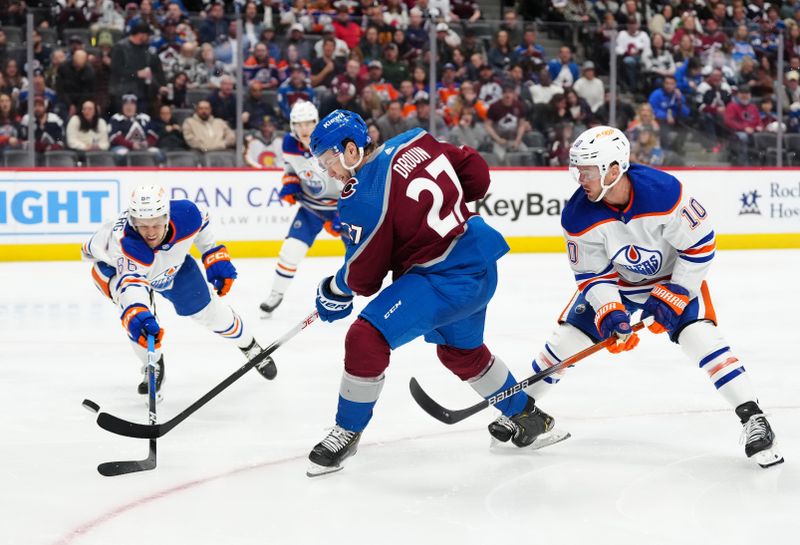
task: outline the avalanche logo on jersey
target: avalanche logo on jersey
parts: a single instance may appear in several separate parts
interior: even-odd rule
[[[358,180],[355,178],[351,178],[347,182],[342,189],[341,194],[341,199],[346,199],[350,197],[356,193],[357,189]]]
[[[662,267],[663,261],[661,252],[656,250],[652,250],[633,245],[629,245],[622,248],[616,253],[612,259],[613,261],[626,269],[637,274],[648,276],[656,275]]]
[[[153,289],[157,291],[163,291],[168,289],[172,286],[175,277],[179,269],[173,266],[168,268],[168,269],[150,281],[150,284]]]

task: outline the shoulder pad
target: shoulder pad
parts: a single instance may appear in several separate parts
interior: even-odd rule
[[[153,251],[141,237],[130,225],[125,225],[124,234],[120,240],[121,249],[124,255],[129,259],[143,266],[148,267],[152,265],[155,255]]]
[[[187,200],[170,200],[170,221],[174,231],[169,243],[172,244],[189,237],[195,234],[201,228],[203,219],[202,214],[197,206],[194,202]]]
[[[579,187],[569,200],[564,209],[561,216],[561,220],[562,228],[568,233],[573,236],[578,236],[587,232],[599,224],[615,220],[613,212],[609,207],[602,203],[592,203],[586,196],[582,188]]]

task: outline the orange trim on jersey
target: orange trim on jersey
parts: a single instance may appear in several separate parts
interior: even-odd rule
[[[613,272],[602,276],[592,278],[585,281],[578,285],[579,290],[582,291],[590,284],[599,280],[606,279],[613,279],[619,276],[617,272]]]
[[[631,220],[643,217],[656,216],[669,215],[673,213],[678,207],[682,200],[682,196],[683,188],[681,184],[681,191],[677,200],[674,206],[669,210],[665,212],[658,212],[648,213],[632,216]]]
[[[625,213],[629,211],[632,207],[634,200],[635,193],[634,192],[634,188],[632,184],[631,183],[630,189],[630,193],[629,202],[625,208],[622,212]]]
[[[607,218],[596,223],[577,233],[567,232],[571,236],[580,236],[584,234],[598,226],[610,222],[614,222],[618,220],[615,218]]]
[[[725,368],[738,363],[738,358],[734,357],[730,357],[723,362],[708,370],[707,372],[710,377],[713,377],[716,373]]]
[[[101,278],[97,272],[97,271],[93,266],[91,273],[93,279],[98,287],[106,297],[111,298],[110,289],[109,291],[108,283]]]
[[[716,247],[716,242],[711,242],[713,243],[707,245],[700,248],[692,249],[688,249],[681,252],[682,254],[689,255],[694,255],[713,251]]]
[[[571,307],[576,298],[580,292],[580,290],[576,290],[576,291],[573,295],[569,300],[567,304],[559,315],[558,318],[557,323],[562,323],[562,318],[565,318],[565,315],[570,307]]]
[[[174,245],[195,235],[202,229],[203,223],[201,221],[201,226],[196,230],[189,234],[177,240],[173,240],[177,234],[177,230],[172,220],[171,219],[169,223],[172,230],[173,234],[168,244]],[[162,245],[164,244],[162,241]]]
[[[704,318],[711,321],[715,324],[717,324],[717,319],[715,311],[712,300],[710,296],[710,292],[706,281],[703,281],[701,285],[701,295],[705,308],[705,314]]]
[[[147,285],[150,283],[146,280],[145,280],[134,278],[125,278],[120,282],[120,286],[128,284],[142,284]]]

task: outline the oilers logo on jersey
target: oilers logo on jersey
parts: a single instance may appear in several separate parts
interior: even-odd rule
[[[152,288],[158,291],[163,291],[170,288],[178,271],[178,267],[172,266],[167,269],[151,280],[149,281]]]
[[[637,274],[648,276],[656,275],[660,270],[663,264],[663,260],[661,252],[657,250],[652,250],[634,245],[623,246],[613,257],[612,261],[624,268]]]

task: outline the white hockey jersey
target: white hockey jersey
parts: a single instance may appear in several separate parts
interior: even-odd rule
[[[109,283],[110,296],[123,309],[137,303],[150,307],[150,289],[160,292],[170,289],[193,244],[203,253],[213,248],[216,244],[208,226],[208,213],[189,200],[171,200],[170,205],[170,221],[165,242],[152,250],[140,235],[129,225],[127,210],[116,219],[105,223],[82,247],[83,259],[102,262],[116,269],[116,274]]]
[[[627,172],[632,185],[630,202],[622,211],[603,202],[595,203],[588,200],[582,188],[577,190],[563,210],[562,221],[570,262],[578,287],[595,310],[610,302],[621,302],[621,294],[635,303],[643,303],[656,283],[672,282],[686,288],[692,298],[700,295],[702,284],[715,253],[715,235],[708,219],[708,213],[694,197],[685,193],[683,186],[675,177],[646,166],[633,164]]]
[[[285,174],[295,175],[300,178],[303,193],[299,201],[301,205],[313,210],[326,211],[336,211],[338,200],[342,188],[339,182],[321,171],[318,166],[310,151],[302,146],[300,142],[290,134],[286,134],[283,143],[283,158],[285,163],[284,168]]]

